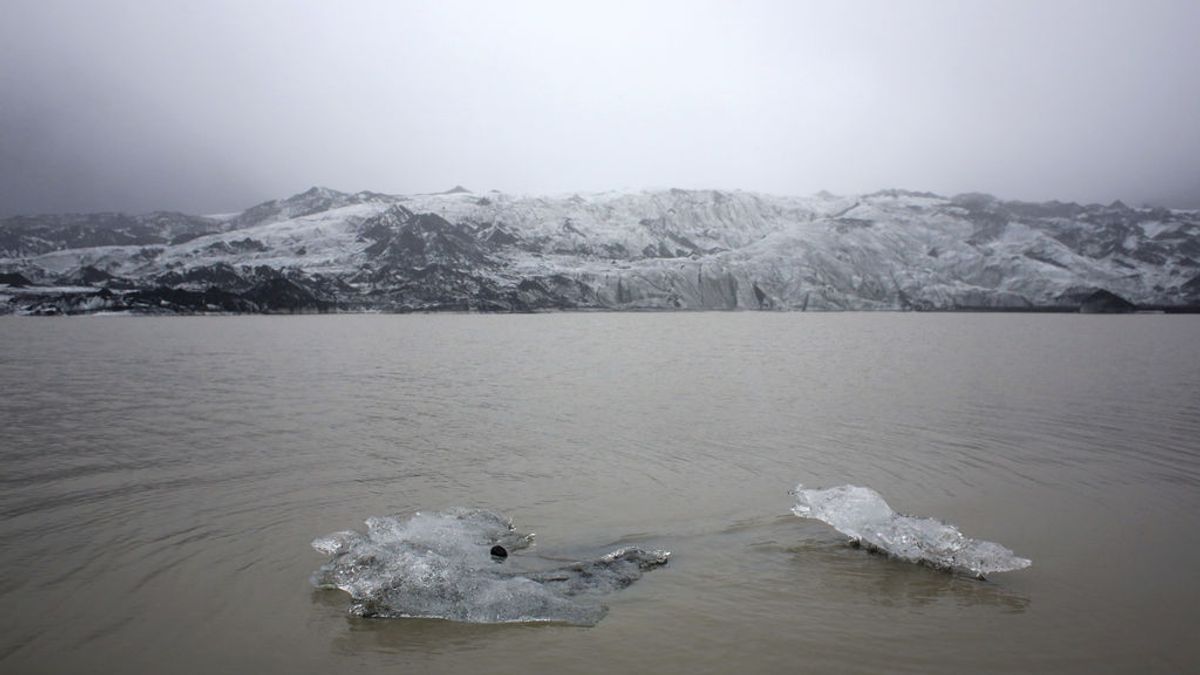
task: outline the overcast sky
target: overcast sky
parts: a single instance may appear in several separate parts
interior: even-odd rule
[[[116,1],[5,0],[0,29],[0,214],[61,211],[176,209],[196,213],[231,211],[316,186],[397,193],[436,191],[454,186],[532,193],[668,187],[742,189],[788,194],[847,193],[897,187],[946,193],[985,191],[1012,199],[1149,202],[1200,207],[1200,2],[1035,1],[641,2],[408,2]]]

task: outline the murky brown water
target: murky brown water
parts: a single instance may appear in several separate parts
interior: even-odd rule
[[[673,673],[884,672],[1182,672],[1200,664],[1200,369],[1198,316],[711,314],[0,319],[0,671],[5,673],[420,672],[642,672]],[[341,593],[313,591],[307,577],[322,561],[308,541],[373,515],[457,505],[489,507],[538,533],[539,551],[558,556],[630,541],[674,551],[672,563],[609,599],[610,614],[595,627],[457,624],[438,621],[352,619]],[[1033,567],[982,583],[888,560],[846,547],[835,531],[789,515],[795,483],[816,487],[850,482],[875,488],[899,511],[939,517],[1033,559]]]

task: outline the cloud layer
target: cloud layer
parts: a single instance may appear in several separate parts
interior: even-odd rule
[[[50,211],[179,209],[194,212],[229,211],[318,184],[351,191],[422,192],[463,184],[480,191],[559,192],[652,187],[738,188],[780,193],[855,192],[897,186],[948,193],[981,190],[1012,198],[1200,204],[1200,50],[1194,37],[1200,5],[1192,2],[605,2],[411,2],[70,2],[9,0],[0,39],[0,215]]]

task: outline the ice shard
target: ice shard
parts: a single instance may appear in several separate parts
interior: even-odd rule
[[[352,615],[390,618],[411,617],[436,618],[472,623],[549,622],[592,625],[606,614],[600,598],[639,579],[644,571],[666,564],[669,552],[631,547],[618,549],[595,560],[549,565],[543,559],[492,555],[496,546],[512,552],[529,547],[534,535],[518,532],[507,518],[488,510],[457,509],[448,511],[368,518],[366,534],[355,531],[337,532],[312,541],[313,548],[332,557],[312,575],[312,583],[319,588],[338,589],[350,594]]]
[[[970,575],[982,579],[990,574],[1022,569],[1031,565],[1031,560],[1017,556],[1001,544],[966,537],[954,526],[935,519],[902,515],[892,510],[880,494],[870,488],[846,485],[823,489],[805,489],[802,484],[793,491],[797,504],[791,509],[796,516],[822,521],[849,537],[853,543],[897,559]]]

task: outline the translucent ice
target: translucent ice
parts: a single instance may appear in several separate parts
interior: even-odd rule
[[[367,532],[342,531],[313,540],[312,547],[332,558],[312,575],[312,583],[319,588],[340,589],[351,595],[351,614],[368,617],[425,617],[477,623],[526,622],[559,622],[586,625],[595,624],[606,612],[598,597],[633,583],[647,570],[667,563],[669,552],[624,547],[595,560],[555,566],[522,565],[521,556],[494,558],[489,551],[498,544],[510,552],[528,547],[534,535],[517,532],[507,518],[486,510],[458,509],[445,512],[417,513],[409,517],[373,517],[366,520]]]
[[[846,485],[823,489],[806,489],[799,484],[794,491],[797,501],[792,510],[797,516],[823,521],[851,538],[852,542],[899,559],[940,569],[969,574],[982,579],[988,574],[1023,569],[1031,564],[1030,560],[1016,556],[1012,551],[996,543],[972,539],[963,535],[956,527],[932,518],[921,518],[899,514],[893,511],[879,494],[870,488]]]

